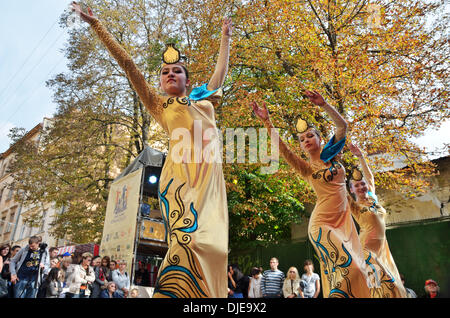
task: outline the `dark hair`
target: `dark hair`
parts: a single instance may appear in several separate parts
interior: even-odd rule
[[[8,254],[4,256],[2,256],[3,258],[3,260],[5,260],[10,257],[11,252],[11,248],[9,244],[4,244],[0,246],[0,251],[1,253],[4,249],[8,248],[9,250],[8,249]]]
[[[50,253],[55,250],[60,250],[56,247],[51,247],[49,250]]]
[[[256,267],[253,267],[251,270],[251,276],[253,276],[261,273],[261,272],[260,268]]]
[[[21,246],[17,245],[15,245],[11,247],[11,250],[13,250],[17,248],[21,249]]]
[[[237,264],[231,264],[230,266],[232,269],[234,273],[233,274],[233,278],[235,281],[236,282],[240,280],[244,275],[240,269]]]
[[[29,245],[35,243],[40,243],[42,239],[40,237],[36,236],[32,236],[31,238],[30,236],[29,242],[28,240]]]
[[[182,64],[176,64],[183,68],[184,71],[186,76],[186,80],[190,79],[189,78],[189,73],[186,67]],[[161,67],[159,72],[160,76],[163,68],[163,67]]]
[[[306,261],[305,259],[304,266],[309,265],[313,265],[313,264],[312,260],[308,259]]]
[[[107,261],[107,265],[109,268],[110,262],[110,257],[108,256],[104,256],[102,259],[102,264],[105,259]]]
[[[58,280],[58,276],[60,269],[56,267],[54,268],[52,268],[49,273],[47,277],[46,276],[46,281],[49,282],[56,280]]]

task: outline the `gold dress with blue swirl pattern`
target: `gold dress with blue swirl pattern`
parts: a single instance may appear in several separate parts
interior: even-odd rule
[[[153,297],[184,298],[214,297],[227,298],[228,215],[226,191],[221,162],[214,160],[205,160],[205,156],[211,158],[218,154],[207,155],[214,152],[215,147],[209,147],[213,141],[217,140],[218,134],[215,121],[214,108],[221,98],[221,89],[207,93],[205,98],[193,100],[188,97],[165,97],[157,94],[128,54],[97,19],[89,23],[100,39],[125,72],[140,99],[152,116],[171,137],[169,144],[169,152],[160,177],[159,194],[161,210],[165,223],[167,240],[169,249],[160,267]],[[178,157],[174,155],[178,150],[189,149]],[[192,147],[179,147],[178,142]]]
[[[365,256],[365,261],[368,267],[371,284],[371,298],[406,298],[406,291],[402,283],[397,267],[390,251],[386,235],[386,224],[385,226],[386,210],[375,200],[371,199],[367,202],[357,203],[350,197],[349,199],[353,216],[360,227],[360,231],[359,235],[361,244],[364,250]]]

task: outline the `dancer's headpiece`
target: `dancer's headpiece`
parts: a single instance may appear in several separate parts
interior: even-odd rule
[[[354,168],[352,171],[351,176],[351,180],[357,181],[361,181],[363,179],[363,175],[361,171],[357,168]]]
[[[187,59],[185,58],[187,57],[181,56],[180,51],[174,46],[176,45],[172,43],[168,43],[166,49],[162,55],[163,64],[162,66],[169,64],[176,64],[178,63],[183,65],[184,67],[184,62],[181,60],[183,60]]]
[[[302,133],[306,131],[311,128],[312,128],[317,132],[315,133],[319,134],[319,132],[316,127],[309,123],[305,120],[298,116],[296,120],[296,126],[295,126],[297,133]]]

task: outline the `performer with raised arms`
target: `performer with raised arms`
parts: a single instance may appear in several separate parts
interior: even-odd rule
[[[393,298],[406,297],[406,292],[401,281],[399,273],[390,251],[386,237],[386,227],[385,223],[386,211],[379,203],[375,191],[375,183],[373,175],[361,150],[355,144],[349,144],[349,148],[352,154],[356,156],[359,160],[362,172],[358,169],[353,169],[349,182],[350,192],[355,196],[356,200],[349,198],[353,216],[360,227],[360,231],[359,235],[361,244],[366,253],[365,256],[366,262],[369,266],[372,283],[371,293],[373,298]]]
[[[345,143],[346,137],[347,124],[343,117],[331,106],[327,103],[317,91],[305,91],[305,94],[313,104],[321,107],[332,119],[336,126],[336,133],[322,149],[320,132],[303,120],[299,119],[296,126],[301,147],[309,157],[309,162],[293,153],[278,135],[280,152],[289,164],[312,186],[317,196],[317,201],[310,218],[308,229],[309,238],[319,258],[321,267],[321,278],[324,297],[349,297],[366,298],[370,297],[367,272],[362,250],[347,198],[347,194],[344,167],[334,159],[341,151]],[[266,128],[273,128],[266,105],[261,108],[254,101],[252,105],[254,113],[262,120]]]
[[[221,160],[205,160],[205,150],[212,141],[219,138],[216,126],[214,107],[218,104],[222,94],[222,87],[228,68],[229,50],[232,27],[231,19],[225,18],[223,22],[220,50],[215,70],[209,82],[187,94],[187,90],[190,83],[186,67],[180,60],[179,51],[170,45],[164,54],[160,77],[161,90],[168,96],[160,96],[146,81],[144,76],[128,54],[93,14],[89,8],[86,14],[77,3],[73,1],[73,10],[81,16],[82,20],[89,24],[124,71],[148,111],[170,136],[168,155],[161,173],[159,188],[159,200],[164,221],[169,249],[160,267],[153,297],[199,298],[204,297],[227,298],[228,217],[226,191],[222,168]],[[181,132],[185,144],[185,131],[189,133],[188,147],[176,147]],[[195,138],[200,138],[200,148],[194,145]],[[174,149],[182,150],[181,154]]]

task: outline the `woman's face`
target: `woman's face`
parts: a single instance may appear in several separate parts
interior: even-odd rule
[[[189,79],[186,78],[186,74],[183,68],[180,64],[170,64],[163,66],[160,76],[160,85],[162,90],[166,93],[171,96],[184,96],[188,87],[190,83]]]
[[[305,265],[304,267],[304,271],[307,272],[313,272],[313,265],[311,264],[309,265]]]
[[[292,280],[296,278],[296,272],[294,268],[290,268],[288,273],[289,277],[289,279],[293,279]]]
[[[364,197],[368,192],[368,188],[366,183],[364,179],[363,179],[359,181],[352,180],[351,182],[350,191],[356,195],[358,197]]]
[[[91,264],[92,260],[92,258],[88,257],[86,259],[85,257],[82,261],[82,263],[84,266],[89,265]]]
[[[105,259],[102,260],[102,265],[103,267],[107,267],[108,265],[108,261]]]
[[[116,263],[114,262],[110,262],[110,269],[113,269],[113,271],[116,267]]]
[[[1,252],[1,255],[4,256],[6,256],[9,252],[9,247],[4,248]]]
[[[96,267],[100,265],[101,259],[99,258],[97,258],[92,261],[92,266]]]
[[[311,128],[306,131],[298,135],[300,143],[302,149],[308,153],[311,153],[320,150],[320,146],[321,140],[317,135],[312,128]]]
[[[114,292],[116,289],[116,285],[113,283],[108,286],[108,290],[111,292]]]
[[[59,263],[59,260],[55,258],[51,260],[51,268],[57,267]]]

